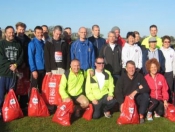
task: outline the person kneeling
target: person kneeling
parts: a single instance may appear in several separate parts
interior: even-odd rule
[[[75,59],[71,61],[71,66],[70,70],[66,71],[65,74],[63,74],[61,79],[59,91],[60,94],[63,102],[68,102],[72,100],[75,103],[73,104],[77,104],[78,102],[78,106],[76,106],[75,115],[76,117],[80,117],[80,110],[87,108],[89,106],[89,102],[88,100],[83,93],[84,93],[84,82],[85,80],[84,73],[81,69],[80,71],[80,64],[79,60]],[[79,106],[80,104],[80,108]]]
[[[120,110],[122,110],[123,103],[126,96],[130,96],[130,97],[135,99],[136,105],[137,105],[140,116],[140,123],[144,123],[144,116],[147,110],[149,103],[149,88],[147,83],[142,74],[141,74],[137,72],[136,73],[136,69],[134,61],[130,61],[132,60],[128,61],[127,60],[126,66],[126,70],[119,79],[116,86],[115,91],[115,96],[117,100],[117,101],[120,105]]]
[[[150,101],[150,105],[148,109],[147,118],[148,121],[153,120],[152,115],[153,111],[155,117],[159,117],[164,115],[164,108],[166,109],[168,105],[167,100],[168,102],[169,97],[168,90],[168,86],[164,76],[159,73],[158,72],[160,68],[160,65],[156,58],[155,60],[155,58],[148,60],[146,63],[146,67],[148,73],[150,73],[146,75],[145,78],[150,88],[150,94],[151,98]]]
[[[116,101],[117,100],[113,99],[113,94],[114,90],[113,79],[109,71],[105,70],[104,67],[104,59],[99,57],[98,59],[97,57],[95,64],[96,68],[93,76],[92,74],[91,76],[90,72],[87,72],[86,86],[85,89],[86,95],[89,100],[92,101],[93,109],[93,119],[96,119],[100,117],[101,115],[101,111],[103,105],[103,110],[105,117],[109,118],[111,117],[110,110],[115,105]]]

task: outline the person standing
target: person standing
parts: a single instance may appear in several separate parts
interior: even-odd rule
[[[107,44],[106,43],[105,39],[101,38],[100,35],[100,27],[98,25],[94,25],[93,24],[92,29],[93,36],[89,37],[88,40],[91,41],[94,46],[95,57],[97,58],[99,55],[99,53],[103,45]]]
[[[44,56],[44,43],[42,39],[43,37],[43,31],[42,27],[38,26],[36,26],[34,30],[35,39],[34,37],[30,42],[28,46],[28,52],[29,62],[30,70],[32,74],[31,75],[31,87],[38,87],[39,91],[40,92],[41,92],[42,84],[43,79],[45,75]]]
[[[12,87],[15,91],[16,83],[16,72],[17,68],[21,66],[23,62],[23,50],[21,46],[14,38],[14,31],[15,31],[13,27],[11,26],[7,26],[5,29],[5,39],[1,40],[0,43],[0,118],[2,115],[2,107],[4,100],[5,95]]]
[[[44,53],[45,65],[47,74],[52,74],[50,73],[57,74],[63,74],[65,70],[68,70],[70,66],[69,62],[70,60],[70,53],[68,49],[68,44],[64,41],[66,40],[61,39],[62,31],[62,27],[58,25],[59,26],[55,26],[53,30],[53,38],[50,40],[46,42],[44,49]]]
[[[150,28],[150,36],[146,37],[142,42],[142,45],[146,47],[144,48],[147,48],[148,50],[149,46],[149,39],[152,37],[156,38],[157,44],[156,43],[156,48],[158,48],[158,49],[162,47],[162,39],[157,36],[157,34],[158,30],[156,25],[151,25]]]
[[[165,58],[165,71],[164,76],[166,80],[169,87],[170,97],[170,102],[172,102],[173,98],[172,100],[174,90],[173,85],[173,79],[175,76],[175,52],[170,46],[171,40],[169,36],[164,36],[162,39],[163,45],[164,46],[159,49],[162,51],[162,52]]]
[[[95,63],[95,56],[93,44],[87,39],[86,40],[87,31],[85,27],[80,27],[78,32],[79,36],[79,39],[77,40],[73,43],[72,42],[71,49],[71,60],[76,59],[78,59],[80,62],[80,68],[84,70],[86,70],[90,68],[94,69]]]
[[[44,45],[49,39],[50,41],[49,30],[47,25],[43,25],[41,26],[43,30],[43,36],[42,40],[44,41]]]

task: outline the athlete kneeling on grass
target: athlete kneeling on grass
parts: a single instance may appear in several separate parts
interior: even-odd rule
[[[75,116],[78,117],[80,116],[80,110],[88,107],[89,103],[88,99],[85,97],[84,92],[84,82],[85,80],[84,73],[81,69],[80,71],[80,64],[79,60],[75,59],[71,61],[71,66],[70,70],[66,71],[65,74],[63,74],[61,79],[59,91],[63,102],[68,102],[72,100],[73,100],[74,104],[81,104],[77,106],[76,107]]]
[[[94,73],[93,77],[89,71],[87,73],[86,85],[85,89],[86,95],[90,101],[92,101],[94,111],[93,114],[93,118],[96,119],[100,117],[101,115],[101,110],[104,105],[103,110],[105,117],[109,118],[111,117],[110,110],[115,105],[116,101],[113,97],[114,96],[113,94],[114,90],[113,79],[109,71],[105,70],[104,67],[104,59],[99,57],[98,59],[97,57],[95,64],[96,68],[94,72]]]
[[[168,86],[166,80],[163,75],[162,75],[159,73],[158,72],[160,68],[160,65],[156,58],[155,60],[155,58],[148,60],[146,63],[146,67],[148,73],[150,73],[146,75],[145,78],[150,88],[150,94],[151,98],[150,101],[150,105],[148,109],[147,118],[147,120],[153,120],[152,116],[152,112],[154,112],[154,116],[157,117],[163,116],[164,114],[164,108],[166,109],[168,105],[167,100],[168,102],[169,97],[168,90]]]

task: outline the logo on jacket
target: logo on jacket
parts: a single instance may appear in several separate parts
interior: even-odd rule
[[[135,52],[138,52],[137,48],[136,50],[135,48]]]
[[[162,85],[161,80],[160,82],[159,80],[158,85]]]
[[[172,56],[174,55],[170,55],[170,58],[174,57]]]

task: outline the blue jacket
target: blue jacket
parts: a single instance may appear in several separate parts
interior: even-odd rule
[[[87,39],[90,41],[91,41],[94,47],[95,57],[97,58],[99,55],[100,51],[102,47],[102,46],[106,44],[106,40],[105,39],[100,37],[96,38],[93,36],[92,36]]]
[[[160,71],[158,72],[163,73],[165,72],[165,58],[161,50],[157,49],[158,51],[159,60],[158,61],[160,65]],[[147,74],[146,67],[145,65],[147,60],[150,59],[148,57],[148,53],[149,49],[145,49],[142,53],[142,59],[143,65],[142,63],[143,68],[142,69],[144,74]]]
[[[95,66],[95,57],[93,44],[89,41],[88,40],[88,39],[84,41],[80,41],[78,38],[78,40],[73,43],[72,42],[71,49],[71,60],[76,59],[78,59],[80,61],[80,65],[81,69],[86,70],[90,68],[93,68],[94,70]]]
[[[45,69],[44,64],[44,43],[42,39],[41,41],[36,38],[35,38],[31,40],[28,46],[28,50],[29,64],[31,72],[39,70],[43,70]]]

